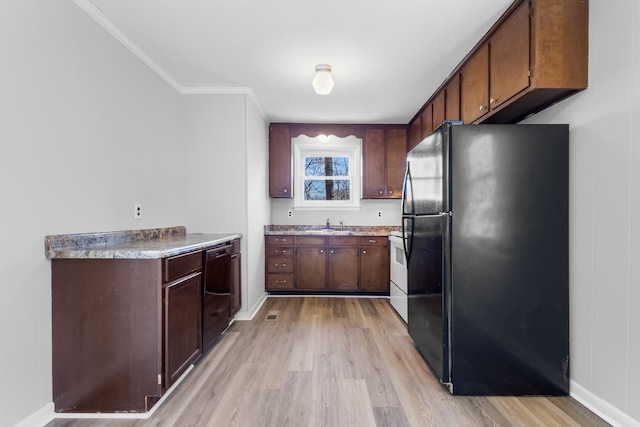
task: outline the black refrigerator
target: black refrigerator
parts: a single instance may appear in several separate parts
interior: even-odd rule
[[[435,373],[453,395],[567,395],[569,390],[569,314],[568,215],[569,125],[467,125],[445,122],[408,153],[402,208],[408,272],[408,331],[416,346]]]

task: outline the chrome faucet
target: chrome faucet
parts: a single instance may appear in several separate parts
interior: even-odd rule
[[[340,221],[340,231],[343,231],[344,225],[342,221]]]
[[[326,229],[329,229],[330,227],[330,222],[329,218],[327,218],[325,226]]]

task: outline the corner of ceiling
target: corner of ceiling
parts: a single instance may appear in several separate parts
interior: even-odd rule
[[[73,0],[77,5],[128,49],[175,90],[181,95],[202,94],[244,94],[251,100],[263,117],[267,117],[250,87],[184,87],[159,65],[123,32],[94,5],[91,0]]]

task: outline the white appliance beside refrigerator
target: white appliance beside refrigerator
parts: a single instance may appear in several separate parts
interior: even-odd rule
[[[391,232],[389,236],[390,246],[390,302],[393,307],[398,313],[406,324],[408,320],[407,280],[407,270],[402,233],[400,232]]]

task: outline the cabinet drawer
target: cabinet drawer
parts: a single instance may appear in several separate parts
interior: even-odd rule
[[[324,246],[325,244],[325,237],[317,236],[295,236],[295,243],[296,245],[313,246]]]
[[[268,290],[285,289],[293,289],[294,287],[293,274],[268,274]]]
[[[359,239],[357,236],[350,236],[346,237],[342,236],[332,236],[328,238],[328,246],[357,246]]]
[[[271,236],[267,236],[267,244],[272,245],[291,245],[295,242],[293,236],[289,235],[269,235]]]
[[[270,257],[267,261],[267,268],[269,273],[293,273],[293,257]]]
[[[202,251],[197,251],[164,259],[163,278],[165,283],[170,282],[194,272],[200,271],[202,268]]]
[[[292,247],[273,246],[269,246],[267,249],[267,256],[275,256],[279,257],[288,256],[293,256],[294,251]]]
[[[359,238],[359,245],[362,246],[387,246],[388,244],[388,237],[384,236],[370,236],[364,237],[364,236]]]

